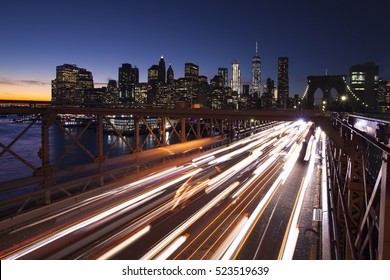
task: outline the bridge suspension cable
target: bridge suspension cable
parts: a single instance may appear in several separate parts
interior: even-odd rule
[[[306,98],[307,93],[309,88],[309,85],[307,85],[303,95],[302,98],[302,99]]]
[[[363,106],[365,107],[369,107],[367,106],[369,105],[364,102],[356,95],[347,82],[345,82],[347,91],[351,97],[353,97],[358,104]]]

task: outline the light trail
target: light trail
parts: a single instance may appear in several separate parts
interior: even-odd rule
[[[157,188],[138,196],[100,213],[93,216],[83,221],[77,223],[63,230],[61,230],[32,244],[27,245],[22,249],[10,254],[5,257],[8,259],[14,259],[19,258],[28,254],[37,249],[47,245],[54,241],[59,239],[78,230],[82,229],[94,223],[96,223],[104,219],[113,214],[118,214],[119,211],[126,209],[127,211],[145,203],[151,199],[161,194],[168,187],[201,171],[201,169],[197,169]]]
[[[243,244],[247,238],[249,233],[255,222],[263,211],[264,208],[272,197],[276,190],[280,185],[281,181],[280,176],[278,178],[267,192],[263,199],[259,203],[255,210],[253,211],[248,220],[237,235],[231,245],[222,258],[222,260],[234,259],[235,257],[242,247]]]
[[[216,205],[222,201],[228,194],[236,188],[237,184],[233,184],[227,188],[220,193],[201,209],[194,214],[167,236],[146,254],[140,259],[143,260],[151,259],[161,250],[170,243],[176,238],[185,230],[196,221],[205,214]]]
[[[213,260],[217,259],[221,259],[221,258],[234,240],[238,234],[241,230],[243,226],[244,226],[248,219],[247,215],[241,219],[237,225],[232,231],[230,235],[225,239],[223,243],[217,251],[212,255],[210,259],[214,259]],[[211,249],[210,247],[209,251]],[[207,253],[206,251],[206,253],[205,256]]]
[[[179,237],[166,248],[159,254],[155,257],[155,260],[165,260],[175,251],[186,241],[188,235],[184,235]]]
[[[283,241],[280,252],[279,251],[278,259],[287,260],[292,260],[295,248],[299,233],[298,222],[303,204],[303,200],[309,183],[311,180],[314,170],[314,166],[316,154],[316,150],[317,144],[321,130],[318,128],[316,132],[316,137],[312,137],[315,139],[311,139],[313,143],[311,146],[309,167],[307,171],[306,177],[303,177],[302,181],[292,212]]]
[[[103,212],[85,220],[81,222],[75,224],[65,229],[58,231],[51,235],[41,239],[36,242],[29,244],[13,253],[12,252],[5,257],[5,259],[16,259],[26,255],[31,252],[49,244],[80,229],[82,229],[107,217],[114,213],[130,206],[133,208],[138,207],[136,206],[141,205],[150,199],[157,196],[163,192],[161,191],[151,194],[147,193],[148,195],[145,194],[130,200],[117,206]]]
[[[263,183],[266,177],[259,182],[250,189],[249,193],[247,193],[245,197],[241,199],[241,201],[236,205],[234,200],[229,206],[222,210],[214,220],[205,227],[202,231],[196,238],[196,239],[200,238],[200,235],[205,233],[208,228],[215,224],[217,225],[213,231],[209,234],[207,236],[196,250],[193,250],[193,253],[188,258],[192,258],[194,254],[198,251],[200,247],[204,245],[211,236],[217,233],[217,230],[221,227],[226,224],[226,223],[233,214],[237,214],[237,217],[241,215],[246,211],[247,207],[255,201],[257,196],[260,194],[263,189],[263,186],[258,189],[255,188],[255,186],[259,186]],[[270,175],[268,179],[264,184],[265,185],[269,182],[282,166],[274,166],[270,172],[275,172]],[[235,212],[238,208],[243,206],[245,208],[237,213]],[[217,223],[217,220],[222,217],[224,217],[220,223]],[[226,232],[227,228],[220,236],[221,238]],[[182,254],[185,249],[188,249],[189,245],[181,252],[178,254]],[[234,209],[229,208],[234,205]],[[196,241],[194,239],[192,242]],[[246,201],[249,199],[249,202]]]
[[[268,169],[271,164],[275,162],[277,155],[275,155],[271,157],[264,163],[260,165],[253,173],[254,176],[247,182],[235,192],[232,196],[233,199],[239,196],[243,191],[247,189],[247,187],[251,185],[254,181],[262,175],[266,169]]]
[[[57,240],[79,230],[84,232],[93,231],[95,226],[104,226],[117,217],[121,220],[111,227],[109,232],[95,236],[102,241],[96,248],[91,245],[87,251],[83,249],[85,256],[94,256],[100,259],[109,259],[119,255],[123,257],[127,247],[131,248],[135,243],[137,247],[145,240],[153,239],[152,243],[148,244],[144,251],[137,253],[137,259],[140,254],[142,259],[158,259],[177,258],[182,254],[189,255],[188,248],[193,252],[190,257],[204,255],[200,258],[227,259],[235,259],[239,255],[246,258],[248,237],[253,235],[254,229],[276,192],[288,179],[297,161],[301,147],[300,142],[303,134],[309,127],[307,123],[299,124],[295,122],[282,124],[223,148],[193,159],[188,163],[161,171],[82,202],[76,207],[81,207],[93,203],[112,204],[104,210],[55,232],[49,236],[30,243],[8,254],[8,258],[20,258]],[[297,234],[293,226],[298,218],[291,216],[290,234],[286,235],[285,258],[288,254],[290,240],[296,240]],[[311,166],[315,156],[316,140],[308,148],[310,155],[308,171],[312,172]],[[209,222],[199,234],[199,227],[204,227],[204,216]],[[166,227],[159,236],[157,227]],[[210,216],[205,214],[211,210],[218,212]],[[123,199],[128,193],[132,193],[131,198]],[[52,219],[62,214],[57,214],[46,219]],[[296,201],[297,206],[300,202],[300,195]],[[164,224],[169,220],[176,222]],[[38,226],[38,222],[29,226]],[[216,172],[217,167],[223,171]],[[129,213],[131,218],[124,217]],[[179,212],[181,217],[175,218]],[[241,250],[245,244],[245,250]]]
[[[271,158],[267,160],[266,166],[263,167],[262,164],[259,164],[259,168],[253,173],[257,173],[260,174],[273,162],[274,162],[279,155],[277,154],[276,154]],[[240,188],[237,192],[232,195],[233,197],[234,195],[233,199],[237,197],[240,193],[244,191],[245,188]],[[251,177],[250,181],[248,182],[247,182],[246,186],[249,186],[256,178]],[[225,223],[228,217],[225,217],[227,218],[223,221],[220,223]],[[214,231],[208,236],[215,234],[215,231]],[[224,233],[220,235],[226,235],[225,231]],[[203,243],[209,238],[205,238],[207,239],[201,244],[205,244]],[[234,210],[228,210],[230,211],[234,212]],[[193,256],[196,251],[192,251],[195,252],[192,254]],[[221,214],[226,211],[224,210]],[[179,253],[180,254],[184,253],[183,252]],[[241,204],[243,201],[240,202],[240,203]],[[288,143],[286,142],[285,142],[286,144]],[[230,216],[230,215],[231,214],[227,215]],[[204,231],[203,229],[202,233]],[[205,257],[204,255],[203,259]],[[254,200],[254,197],[253,198]],[[191,259],[191,256],[190,257]]]
[[[144,235],[150,231],[151,226],[149,225],[147,226],[136,233],[126,240],[119,244],[114,247],[102,255],[97,258],[99,260],[106,260],[111,258],[116,254],[121,251],[128,246],[133,243]]]

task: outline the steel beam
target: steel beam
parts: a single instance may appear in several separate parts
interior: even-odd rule
[[[180,139],[182,143],[186,142],[186,123],[185,125],[186,118],[180,118],[181,128],[180,135]]]
[[[389,154],[385,153],[384,152],[382,164],[381,181],[381,194],[380,203],[379,226],[379,237],[378,259],[383,260],[390,260],[390,158]]]
[[[53,179],[52,175],[53,171],[50,162],[50,144],[49,129],[53,122],[56,117],[56,114],[50,112],[42,114],[41,135],[41,147],[39,152],[39,156],[41,160],[42,165],[43,177],[43,182],[42,187],[45,191],[44,196],[44,204],[50,204],[51,200],[51,195],[50,188],[53,182],[52,179]]]
[[[99,183],[98,181],[99,186],[103,186],[104,184],[104,176],[102,175],[104,172],[104,163],[105,159],[103,143],[103,114],[99,114],[97,115],[96,134],[96,138],[97,154],[95,160],[97,163],[97,172],[99,175]]]

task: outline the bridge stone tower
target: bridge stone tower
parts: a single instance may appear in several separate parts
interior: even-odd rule
[[[305,97],[306,109],[314,109],[314,94],[317,89],[321,89],[323,96],[322,101],[326,102],[327,106],[332,106],[333,101],[330,92],[333,87],[337,92],[338,96],[345,95],[346,91],[346,75],[335,75],[331,76],[325,75],[327,76],[308,76],[307,78],[308,82],[308,86],[307,91]]]

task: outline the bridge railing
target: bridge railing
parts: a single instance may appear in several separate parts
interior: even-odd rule
[[[346,118],[334,117],[332,123],[346,143],[341,149],[330,139],[328,144],[329,169],[329,199],[332,206],[331,216],[334,227],[333,243],[336,244],[332,257],[343,259],[390,259],[390,215],[389,211],[390,199],[390,184],[388,178],[390,170],[389,161],[390,149],[387,145],[389,139],[377,138],[354,127],[356,116],[350,116]]]

